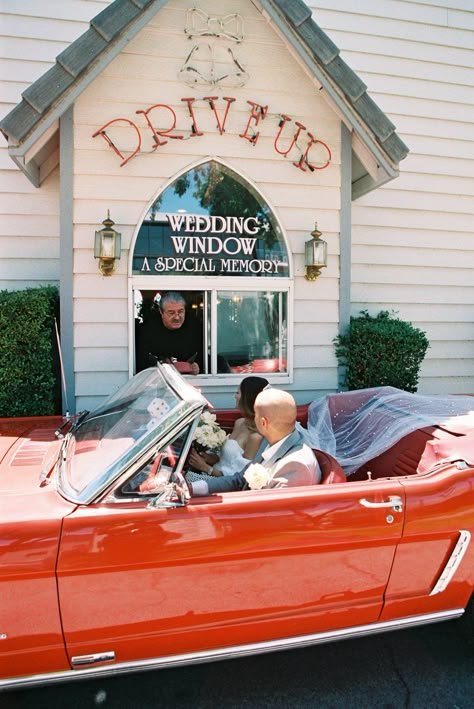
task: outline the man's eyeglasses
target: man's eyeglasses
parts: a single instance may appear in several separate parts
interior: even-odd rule
[[[173,317],[177,315],[180,316],[184,316],[185,314],[185,309],[179,309],[181,310],[173,311],[175,310],[167,311],[163,311],[163,315],[167,316],[168,317]]]

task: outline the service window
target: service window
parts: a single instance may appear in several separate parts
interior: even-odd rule
[[[279,375],[288,373],[288,318],[291,283],[288,252],[280,225],[259,193],[234,172],[216,161],[209,161],[194,168],[178,178],[158,196],[148,211],[138,231],[133,253],[132,274],[135,309],[136,371],[153,363],[153,358],[198,361],[201,374],[218,376],[256,372]],[[169,338],[163,327],[161,297],[170,292],[181,294],[185,301],[185,319],[181,326],[176,319],[176,329],[183,327],[180,335]],[[173,352],[168,340],[180,341]]]
[[[216,291],[215,295],[216,306],[214,318],[211,304],[211,314],[210,321],[216,321],[216,344],[217,360],[212,370],[240,373],[257,372],[287,372],[287,293],[267,291]]]

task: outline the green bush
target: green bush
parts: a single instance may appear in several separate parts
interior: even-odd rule
[[[362,311],[358,317],[351,317],[349,333],[335,337],[336,356],[339,363],[345,370],[343,385],[349,390],[388,385],[410,392],[416,392],[420,367],[429,346],[428,340],[425,333],[411,324],[395,317],[387,311],[381,311],[377,316],[370,316],[367,311]]]
[[[60,377],[55,332],[54,319],[58,317],[59,303],[58,289],[52,286],[48,286],[18,291],[0,291],[0,417],[9,417],[43,415],[49,415],[60,412]]]

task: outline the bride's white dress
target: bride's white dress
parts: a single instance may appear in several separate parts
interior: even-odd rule
[[[220,459],[216,464],[216,468],[222,471],[223,475],[232,475],[242,470],[251,461],[243,456],[243,450],[235,439],[227,438],[221,451]],[[190,471],[186,473],[186,478],[189,482],[210,479],[212,476],[206,474]]]
[[[232,475],[238,472],[250,462],[250,460],[244,457],[242,449],[236,440],[228,438],[225,442],[221,452],[220,458],[216,466],[225,475]]]

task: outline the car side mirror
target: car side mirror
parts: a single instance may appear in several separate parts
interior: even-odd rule
[[[183,490],[175,481],[167,484],[161,493],[151,500],[147,506],[148,509],[156,508],[160,509],[167,508],[183,507],[187,504],[187,500]]]
[[[147,508],[165,508],[182,507],[186,505],[191,496],[188,485],[184,476],[181,472],[175,471],[173,474],[173,481],[168,483],[164,488],[162,492],[150,501]]]

